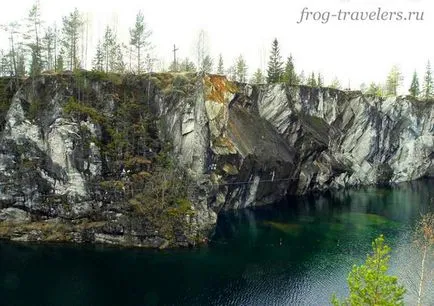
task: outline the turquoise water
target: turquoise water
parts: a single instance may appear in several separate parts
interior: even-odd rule
[[[0,242],[0,305],[243,305],[327,305],[332,294],[344,295],[346,291],[346,277],[352,265],[362,263],[369,249],[372,240],[382,232],[393,249],[391,264],[391,269],[409,289],[406,300],[411,304],[415,296],[410,288],[415,279],[419,261],[417,250],[412,243],[411,229],[420,213],[432,210],[434,194],[434,180],[424,180],[394,187],[368,188],[295,198],[265,208],[227,213],[220,216],[217,228],[208,246],[190,250],[158,251],[135,249],[121,249],[97,246],[47,245],[25,245]],[[425,305],[434,304],[427,298]],[[428,295],[433,295],[432,289],[428,289]]]

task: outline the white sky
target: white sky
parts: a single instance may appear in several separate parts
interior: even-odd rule
[[[171,50],[174,43],[179,47],[178,58],[188,56],[194,61],[194,41],[200,28],[207,31],[210,42],[211,54],[216,59],[219,53],[223,54],[226,68],[230,65],[239,54],[243,54],[249,66],[249,73],[253,73],[258,67],[266,68],[271,43],[274,37],[278,38],[281,48],[281,54],[284,58],[292,53],[298,71],[304,70],[306,75],[312,71],[321,72],[325,77],[327,82],[337,76],[345,87],[351,79],[351,87],[356,87],[362,82],[383,82],[392,65],[397,64],[403,73],[406,89],[415,68],[422,77],[427,59],[434,63],[434,39],[431,34],[434,27],[434,3],[430,0],[264,0],[216,0],[212,1],[200,0],[78,0],[69,1],[48,0],[40,0],[43,19],[49,24],[55,21],[61,25],[61,16],[66,15],[76,7],[83,13],[88,13],[93,31],[90,37],[91,45],[95,45],[107,24],[115,26],[124,42],[128,43],[128,28],[132,26],[137,12],[142,10],[145,16],[145,20],[153,33],[152,38],[156,55],[169,63],[173,57]],[[380,6],[383,10],[398,11],[424,11],[424,21],[360,21],[356,22],[331,20],[326,24],[319,22],[305,22],[297,24],[300,19],[301,11],[305,6],[311,11],[325,10],[336,12],[340,9],[347,11],[366,11],[377,10]],[[32,5],[34,0],[15,0],[7,9],[4,5],[0,13],[0,24],[24,18]],[[0,47],[7,48],[7,38],[5,32],[0,32]],[[88,59],[92,58],[94,54],[89,54]]]

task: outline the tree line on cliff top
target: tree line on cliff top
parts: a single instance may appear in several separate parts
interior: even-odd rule
[[[13,22],[0,27],[8,35],[9,50],[0,50],[0,76],[33,77],[44,71],[53,71],[58,72],[66,70],[89,69],[89,61],[93,70],[106,72],[139,74],[154,71],[178,71],[215,73],[227,75],[229,79],[240,82],[248,82],[256,84],[285,83],[292,85],[305,85],[313,87],[328,87],[338,89],[344,88],[336,77],[328,84],[324,84],[324,78],[321,73],[298,71],[295,67],[294,59],[291,54],[284,60],[281,55],[277,38],[272,41],[267,68],[265,71],[259,68],[249,73],[249,67],[242,54],[235,58],[232,64],[226,67],[221,53],[216,60],[210,57],[208,35],[203,29],[198,33],[194,47],[196,56],[194,60],[188,58],[176,59],[176,49],[174,45],[174,60],[167,66],[152,55],[153,44],[151,40],[152,32],[147,24],[141,11],[137,13],[135,20],[129,27],[129,42],[122,42],[115,29],[107,25],[95,48],[93,57],[88,59],[90,30],[88,18],[77,9],[62,18],[61,25],[47,25],[41,17],[41,8],[39,0],[35,1],[22,22]],[[398,66],[393,66],[383,83],[361,84],[360,90],[365,93],[381,97],[396,96],[403,83],[403,76]],[[413,97],[427,100],[434,98],[434,88],[431,65],[429,60],[421,83],[415,70],[408,93]],[[348,84],[345,89],[350,89]]]

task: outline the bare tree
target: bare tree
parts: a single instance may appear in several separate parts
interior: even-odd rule
[[[17,66],[18,58],[16,43],[16,39],[15,38],[18,33],[19,35],[19,30],[18,30],[20,25],[16,22],[13,22],[6,25],[2,25],[1,28],[9,34],[9,43],[10,47],[9,56],[11,60],[13,70],[13,74],[17,77],[19,77],[18,72]]]
[[[81,36],[81,58],[83,63],[83,67],[87,66],[88,51],[89,35],[89,28],[90,22],[89,13],[87,13],[82,17]]]
[[[429,271],[426,271],[426,267],[429,255],[432,248],[434,244],[434,213],[428,213],[423,215],[417,225],[416,230],[416,242],[420,249],[422,257],[421,259],[419,275],[419,281],[417,293],[417,306],[422,305],[422,302],[424,294],[424,285],[428,279],[428,275]]]
[[[195,46],[197,65],[199,71],[203,71],[205,67],[204,66],[208,64],[205,60],[207,57],[207,55],[210,59],[209,54],[209,39],[207,34],[205,30],[201,29],[198,34]]]

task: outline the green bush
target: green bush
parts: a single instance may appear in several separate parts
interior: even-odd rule
[[[384,238],[382,234],[372,242],[373,254],[368,256],[364,265],[358,266],[354,266],[348,276],[349,296],[345,300],[341,302],[334,295],[332,299],[332,305],[381,305],[388,306],[403,305],[403,298],[406,291],[403,286],[399,285],[397,277],[386,274],[389,267],[390,254],[391,248],[384,244]]]

